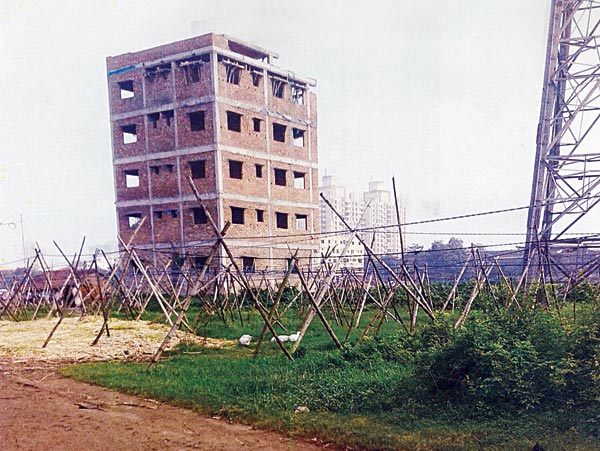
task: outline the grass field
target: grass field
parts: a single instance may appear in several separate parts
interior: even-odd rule
[[[252,356],[253,346],[210,349],[190,345],[178,347],[151,369],[146,364],[109,362],[74,366],[63,369],[64,373],[75,378],[123,391],[142,395],[259,426],[366,450],[529,450],[537,443],[547,450],[600,450],[598,435],[600,416],[600,316],[592,304],[581,305],[576,321],[555,314],[528,309],[500,315],[485,309],[474,311],[462,328],[454,331],[449,318],[439,318],[434,325],[423,317],[414,336],[410,336],[394,321],[384,321],[378,337],[368,337],[355,347],[362,330],[353,330],[341,350],[337,349],[318,320],[314,322],[292,361],[288,361],[273,342],[266,341],[257,359]],[[214,319],[201,326],[199,333],[210,337],[234,339],[246,333],[259,337],[263,322],[254,310],[245,310],[220,320]],[[300,313],[291,311],[282,321],[289,332],[297,329],[302,320]],[[344,338],[343,320],[338,324],[330,317],[338,337]],[[371,308],[363,319],[363,329],[374,313]],[[310,412],[294,413],[299,406],[307,406]]]

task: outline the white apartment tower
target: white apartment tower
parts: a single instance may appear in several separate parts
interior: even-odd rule
[[[396,209],[392,194],[385,187],[382,181],[373,181],[369,183],[369,190],[358,195],[352,192],[348,192],[340,179],[334,176],[324,176],[319,191],[336,209],[345,219],[350,226],[361,229],[360,236],[372,249],[378,255],[398,254],[400,250],[400,239],[397,227],[390,227],[397,224]],[[347,229],[327,204],[321,199],[320,208],[321,231],[323,235],[320,241],[321,253],[329,252],[333,256],[340,254],[349,235],[335,232],[343,232]],[[347,252],[343,262],[346,266],[361,267],[364,263],[364,250],[355,238]],[[405,223],[405,208],[400,207],[400,222]]]

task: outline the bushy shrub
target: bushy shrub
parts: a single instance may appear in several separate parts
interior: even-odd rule
[[[501,316],[488,315],[470,318],[462,329],[454,331],[438,326],[424,331],[416,342],[423,346],[415,351],[415,377],[422,385],[426,393],[434,404],[469,405],[472,414],[492,414],[496,411],[529,410],[541,405],[556,403],[564,386],[567,359],[565,335],[558,321],[548,314],[536,312],[520,312]]]

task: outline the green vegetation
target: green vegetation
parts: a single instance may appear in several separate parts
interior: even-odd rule
[[[440,316],[434,324],[423,316],[414,335],[410,336],[394,321],[385,321],[377,337],[368,337],[355,346],[363,330],[354,330],[341,350],[336,349],[322,326],[316,320],[290,363],[272,342],[265,342],[258,358],[252,358],[253,348],[233,347],[218,350],[182,345],[149,371],[146,364],[113,362],[79,365],[64,369],[64,373],[78,379],[196,409],[264,427],[368,450],[529,450],[537,443],[547,450],[600,450],[600,314],[596,293],[582,292],[568,307],[576,306],[576,315],[565,305],[561,315],[555,307],[549,312],[521,304],[523,309],[502,310],[487,304],[472,312],[462,327],[456,330],[452,326],[453,315]],[[212,337],[235,338],[246,332],[257,338],[262,328],[260,317],[253,309],[242,309],[202,322],[198,333]],[[294,331],[302,321],[301,312],[290,310],[282,320],[288,331]],[[344,337],[343,319],[331,319],[338,337]],[[376,312],[371,306],[360,323],[366,325]],[[294,413],[298,406],[309,407],[309,413]]]

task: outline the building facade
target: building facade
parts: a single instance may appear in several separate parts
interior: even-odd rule
[[[359,235],[371,248],[377,254],[395,256],[400,253],[400,236],[397,228],[392,226],[397,224],[396,205],[389,190],[385,190],[384,183],[379,181],[370,182],[368,191],[358,194],[348,191],[339,178],[332,176],[323,176],[319,191],[343,217],[350,226],[360,230]],[[320,223],[322,235],[320,242],[321,254],[333,257],[339,256],[347,242],[352,237],[341,232],[347,230],[341,220],[325,202],[320,200]],[[342,261],[343,265],[349,267],[363,267],[365,254],[363,247],[355,237],[351,243]],[[406,213],[404,207],[400,206],[400,221],[404,224]]]
[[[210,214],[220,229],[231,222],[225,240],[244,270],[276,270],[286,267],[290,252],[297,249],[302,265],[318,253],[318,242],[310,235],[319,232],[318,203],[316,95],[309,89],[317,85],[313,79],[300,77],[274,66],[275,53],[224,35],[207,34],[146,50],[107,58],[108,82],[116,204],[119,234],[126,243],[139,226],[132,244],[156,264],[158,256],[176,253],[198,266],[202,264],[215,240],[215,235],[190,186],[189,177],[195,184]]]

